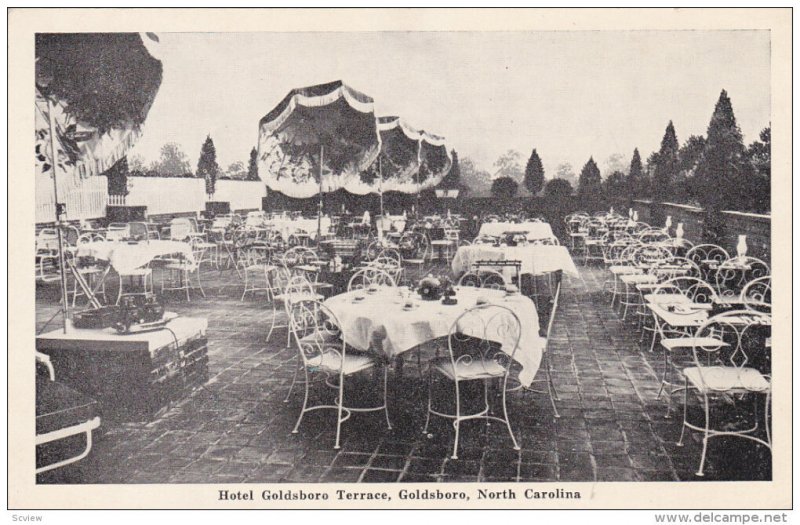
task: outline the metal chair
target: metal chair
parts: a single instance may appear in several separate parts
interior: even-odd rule
[[[515,450],[520,449],[511,427],[506,403],[509,374],[521,335],[521,322],[515,313],[505,306],[486,304],[471,308],[459,316],[451,326],[448,337],[448,356],[434,359],[430,362],[428,382],[428,404],[426,422],[422,433],[427,434],[431,414],[452,420],[455,431],[452,459],[458,459],[458,447],[461,422],[473,419],[484,419],[498,421],[506,425]],[[461,384],[479,380],[483,387],[484,407],[476,412],[463,414],[461,404]],[[451,413],[433,405],[433,374],[450,382],[454,388],[455,411]],[[495,379],[500,382],[502,417],[492,415],[489,399],[488,384]]]
[[[704,476],[704,471],[709,439],[716,437],[737,437],[750,440],[771,449],[770,414],[771,384],[771,373],[769,369],[752,366],[755,355],[769,350],[754,343],[760,340],[754,333],[758,327],[767,327],[772,324],[768,315],[747,310],[729,312],[712,317],[697,329],[692,347],[693,366],[683,368],[684,386],[684,406],[682,432],[677,445],[682,446],[686,429],[703,432],[702,451],[697,476]],[[742,397],[748,395],[754,395],[754,421],[751,427],[735,431],[728,427],[712,428],[710,418],[711,403],[714,398],[735,396]],[[704,418],[701,424],[689,423],[687,416],[688,396],[690,390],[698,393],[702,400]],[[759,430],[758,395],[765,396],[764,415],[765,434],[763,438],[755,434]]]
[[[554,294],[545,336],[546,340],[542,355],[543,358],[541,366],[545,369],[545,379],[534,379],[533,383],[537,383],[542,382],[546,383],[547,391],[543,392],[532,389],[528,387],[519,386],[523,391],[530,392],[534,392],[547,393],[549,397],[554,413],[554,418],[561,418],[555,403],[559,398],[552,380],[550,354],[549,347],[551,339],[552,329],[558,306],[561,289],[561,283],[558,283]]]
[[[305,390],[301,411],[292,433],[297,434],[305,413],[317,410],[328,409],[337,410],[336,435],[334,449],[340,449],[341,425],[351,417],[351,413],[384,411],[388,429],[392,429],[387,403],[388,367],[373,355],[355,352],[347,347],[345,333],[341,331],[341,325],[333,312],[322,303],[310,300],[301,300],[291,304],[288,308],[290,331],[298,351],[299,368],[303,369]],[[368,407],[345,406],[345,378],[373,369],[378,366],[383,366],[383,398],[380,406]],[[324,374],[324,384],[336,390],[336,402],[332,404],[321,404],[309,406],[309,391],[315,374]],[[296,382],[297,370],[292,385]]]

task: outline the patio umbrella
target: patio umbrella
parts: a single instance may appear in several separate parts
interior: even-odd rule
[[[52,178],[55,207],[55,222],[58,235],[63,321],[63,327],[66,332],[67,306],[65,265],[61,225],[66,211],[58,199],[59,184],[64,179],[86,177],[102,173],[123,157],[135,142],[160,85],[162,76],[162,63],[153,57],[146,48],[142,37],[135,33],[41,33],[36,35],[35,46],[36,73],[35,112],[35,174]],[[158,42],[158,37],[149,32],[145,38],[152,42]]]
[[[419,211],[419,204],[420,194],[422,190],[434,187],[441,182],[444,177],[449,171],[452,165],[452,159],[445,143],[445,138],[425,131],[420,131],[421,137],[419,151],[419,168],[416,174],[416,189],[417,211]]]
[[[419,168],[419,153],[421,134],[397,116],[378,117],[378,125],[381,141],[381,150],[377,160],[378,190],[380,197],[380,205],[381,215],[383,215],[383,192],[388,191],[396,191],[404,193],[413,193],[415,190],[414,175]]]
[[[270,189],[295,198],[308,198],[319,194],[318,217],[318,239],[320,232],[323,193],[345,188],[355,193],[364,191],[361,173],[367,171],[380,153],[380,141],[373,106],[372,98],[349,87],[341,81],[294,89],[259,122],[259,175]]]

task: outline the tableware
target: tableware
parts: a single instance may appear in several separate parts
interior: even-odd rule
[[[365,298],[365,296],[361,295],[357,295],[353,297],[353,301],[354,303],[363,301]]]
[[[510,285],[506,285],[505,289],[505,293],[507,296],[516,295],[519,291],[518,287],[514,285],[508,284]]]
[[[677,313],[684,314],[689,314],[694,313],[698,310],[689,305],[675,305],[673,310]]]

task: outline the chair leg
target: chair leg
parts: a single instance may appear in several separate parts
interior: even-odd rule
[[[298,433],[298,429],[302,421],[307,405],[309,394],[309,388],[310,382],[309,377],[308,370],[304,365],[305,382],[305,386],[304,397],[300,415],[292,432],[294,434]]]
[[[207,298],[206,297],[204,290],[202,286],[200,269],[199,265],[196,270],[196,274],[198,286],[199,289],[203,298]]]
[[[771,448],[771,441],[770,416],[770,408],[771,392],[768,390],[765,397],[765,412],[764,416],[765,428],[768,446]]]
[[[550,367],[549,357],[545,353],[545,369],[547,385],[551,404],[554,412],[554,417],[559,420],[560,416],[556,406],[555,401],[558,397],[557,393],[553,384],[551,372]]]
[[[456,418],[453,423],[454,425],[455,433],[453,453],[450,459],[458,459],[457,453],[458,449],[459,436],[460,430],[460,393],[458,385],[458,380],[454,378],[455,390]]]
[[[383,403],[384,411],[388,429],[391,430],[392,428],[391,422],[389,417],[388,406],[388,366],[384,365],[383,393]]]
[[[514,445],[514,450],[520,450],[520,447],[517,442],[510,424],[510,421],[508,415],[506,400],[506,391],[505,384],[503,384],[502,400],[504,419],[511,438]]]
[[[679,440],[675,445],[682,447],[687,421],[688,390],[688,379],[684,377],[684,398],[683,417],[683,421],[681,433]]]
[[[432,372],[429,364],[428,377],[428,402],[426,418],[425,424],[423,430],[423,434],[427,434],[430,420],[432,404]]]
[[[707,396],[704,392],[703,398],[704,402],[704,409],[705,421],[703,442],[703,446],[701,455],[701,459],[698,471],[696,473],[697,476],[704,476],[704,468],[707,451],[708,442],[710,435],[709,429],[710,421],[710,414],[709,401]]]
[[[337,421],[336,438],[335,442],[334,449],[340,449],[340,440],[342,417],[343,399],[344,383],[345,377],[343,373],[340,373],[339,390],[338,402],[337,415]],[[308,390],[308,384],[307,387]]]
[[[286,397],[284,400],[284,404],[288,402],[292,392],[297,379],[298,374],[301,366],[302,366],[302,359],[297,355],[297,361],[294,372],[292,382]]]

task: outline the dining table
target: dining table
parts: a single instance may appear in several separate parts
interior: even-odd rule
[[[324,303],[336,317],[346,344],[358,350],[378,352],[388,359],[392,359],[425,343],[448,336],[461,315],[478,304],[487,304],[505,306],[515,313],[521,322],[518,345],[514,345],[517,334],[512,331],[486,334],[489,338],[500,344],[503,352],[510,354],[521,367],[518,378],[521,384],[527,387],[531,384],[539,368],[546,341],[539,333],[539,320],[534,302],[521,294],[492,289],[456,286],[456,304],[445,304],[438,300],[423,300],[416,292],[412,292],[406,287],[377,287],[373,290],[355,290],[329,298]],[[459,331],[469,332],[469,327],[459,327]],[[484,315],[493,315],[487,311]]]
[[[502,245],[496,246],[489,244],[475,244],[458,248],[451,264],[451,268],[456,275],[469,271],[477,261],[490,261],[517,260],[521,262],[520,274],[540,275],[555,272],[560,270],[573,277],[579,277],[579,272],[567,248],[559,245],[539,245],[533,244],[512,246]]]
[[[107,261],[119,273],[127,273],[146,265],[155,259],[167,255],[178,254],[191,263],[195,262],[191,244],[187,242],[167,240],[147,240],[131,242],[118,240],[114,241],[105,240],[85,243],[77,245],[76,257],[91,257],[98,260]]]
[[[523,222],[519,223],[507,222],[486,222],[481,225],[479,232],[479,236],[486,236],[499,237],[509,233],[525,233],[529,241],[531,241],[555,238],[549,223],[543,222]]]

